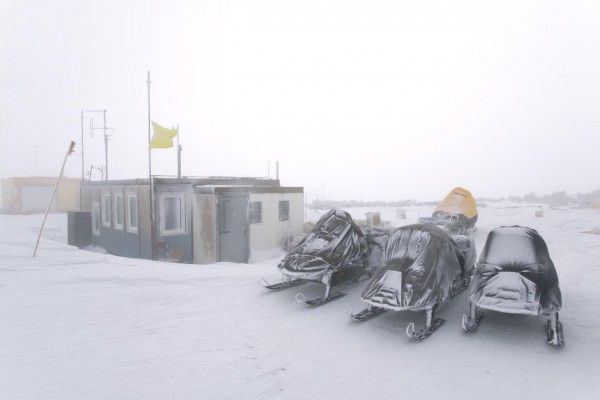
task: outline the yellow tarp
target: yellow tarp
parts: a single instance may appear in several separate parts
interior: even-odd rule
[[[478,215],[476,200],[468,190],[460,187],[456,187],[442,200],[435,209],[434,212],[441,211],[451,214],[462,215],[470,219]]]
[[[153,121],[152,122],[153,129],[154,133],[150,145],[151,148],[168,148],[173,147],[173,138],[177,136],[178,130],[174,128],[170,129],[161,126]]]

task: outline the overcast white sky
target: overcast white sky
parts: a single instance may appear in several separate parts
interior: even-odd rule
[[[282,184],[305,186],[310,201],[322,191],[323,182],[327,199],[439,199],[455,185],[467,186],[477,197],[563,190],[575,193],[599,188],[598,159],[600,152],[600,2],[499,1],[449,2],[407,1],[262,1],[0,1],[0,177],[34,175],[34,145],[38,145],[39,174],[56,175],[69,140],[80,141],[80,109],[107,108],[108,125],[116,129],[109,148],[110,178],[147,177],[146,70],[152,73],[152,119],[168,127],[179,123],[184,150],[183,174],[266,176],[268,160],[280,160]],[[153,150],[154,174],[176,174],[175,150]],[[99,132],[90,139],[86,121],[86,166],[103,164],[103,145]],[[66,175],[80,177],[80,157],[70,158]],[[100,126],[100,116],[94,116],[95,125]]]

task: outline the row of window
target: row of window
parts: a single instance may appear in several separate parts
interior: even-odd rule
[[[133,193],[126,193],[126,200],[127,213],[125,213],[125,207],[122,194],[114,194],[114,201],[113,216],[114,220],[114,228],[122,230],[126,227],[127,231],[136,233],[138,230],[138,210],[137,195]],[[100,230],[100,225],[107,227],[111,227],[110,198],[110,194],[102,194],[101,199],[101,204],[97,202],[92,202],[92,227],[94,234],[98,235]]]
[[[185,200],[184,193],[170,193],[161,195],[160,200],[160,230],[162,235],[172,235],[185,233]],[[125,229],[130,232],[137,233],[138,229],[138,208],[137,195],[134,193],[127,193],[125,197],[126,199],[126,205],[124,203],[122,194],[114,194],[114,205],[112,218],[114,219],[114,228],[121,230]],[[111,228],[111,215],[110,194],[104,193],[101,198],[101,205],[97,202],[92,202],[92,228],[95,235],[99,235],[100,231],[100,225]],[[262,202],[249,202],[248,209],[249,223],[254,224],[262,222]],[[279,201],[279,221],[289,221],[289,201]]]
[[[160,196],[160,230],[162,235],[173,235],[185,233],[185,202],[184,193],[166,193]],[[138,208],[137,195],[134,193],[126,193],[126,205],[124,203],[122,194],[114,194],[114,207],[112,213],[112,218],[114,221],[114,228],[121,230],[125,229],[130,232],[134,233],[138,232]],[[101,205],[97,202],[92,202],[92,227],[95,235],[99,235],[100,231],[100,225],[111,228],[111,213],[110,194],[104,193],[101,197]]]
[[[253,224],[262,222],[262,202],[250,202],[248,209],[249,223]],[[279,221],[289,221],[289,201],[279,201]]]

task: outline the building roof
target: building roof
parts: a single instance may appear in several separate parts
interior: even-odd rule
[[[52,177],[46,176],[30,176],[28,177],[16,177],[2,178],[0,181],[4,184],[20,185],[35,186],[45,186],[49,185],[53,186],[56,184],[57,178],[56,176]],[[81,178],[75,178],[63,177],[61,180],[61,184],[68,183],[77,183],[81,182]]]
[[[280,181],[276,179],[272,179],[260,177],[229,177],[219,176],[197,177],[184,177],[180,178],[174,177],[161,177],[153,177],[155,185],[181,184],[198,186],[213,185],[238,186],[246,186],[253,187],[257,186],[280,187]],[[149,178],[132,179],[85,181],[81,184],[85,186],[128,185],[149,185]]]

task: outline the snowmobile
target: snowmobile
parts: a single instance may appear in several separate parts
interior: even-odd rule
[[[354,222],[347,212],[336,209],[332,209],[322,216],[313,228],[301,242],[286,255],[277,266],[286,279],[282,282],[270,285],[265,279],[261,280],[260,284],[267,289],[278,290],[300,285],[309,282],[317,282],[325,285],[325,293],[323,297],[314,299],[307,299],[303,293],[299,292],[296,296],[296,300],[310,306],[319,305],[338,298],[343,297],[344,293],[332,290],[332,287],[342,283],[353,283],[367,280],[372,274],[369,265],[369,247],[366,236]]]
[[[425,313],[426,325],[416,330],[414,323],[410,323],[405,331],[410,338],[420,340],[429,336],[444,323],[443,319],[435,318],[435,312],[453,297],[468,287],[476,256],[474,242],[470,237],[459,235],[451,236],[447,231],[435,225],[429,224],[415,224],[399,228],[392,232],[385,248],[380,267],[361,295],[362,300],[368,304],[367,308],[356,314],[350,314],[351,318],[357,321],[364,321],[389,310],[398,311],[421,311]]]
[[[558,315],[562,302],[557,273],[550,257],[546,243],[536,230],[519,226],[498,227],[490,232],[476,266],[469,289],[470,314],[463,315],[462,326],[465,331],[475,331],[484,315],[479,309],[484,309],[507,313],[529,315],[547,315],[549,319],[547,326],[547,343],[554,346],[563,346],[564,340],[561,323]]]
[[[431,218],[422,218],[419,222],[428,223],[432,223],[441,227],[447,230],[452,234],[466,235],[473,232],[478,216],[477,206],[476,201],[469,191],[460,187],[455,187],[435,208]]]

